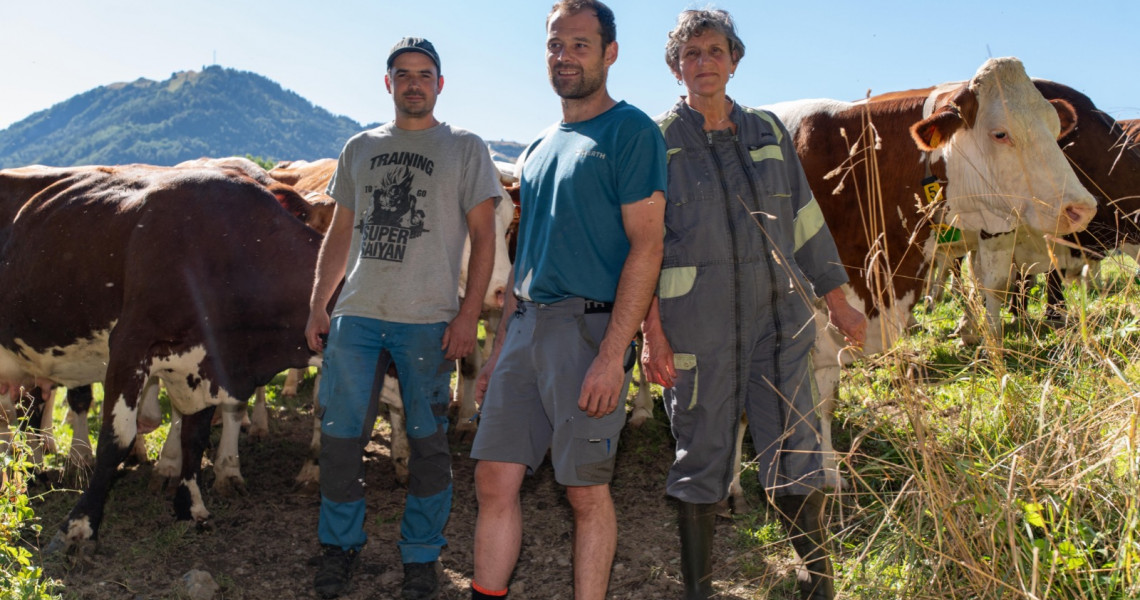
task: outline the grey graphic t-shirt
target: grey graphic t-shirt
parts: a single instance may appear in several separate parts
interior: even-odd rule
[[[353,210],[355,221],[344,286],[332,316],[352,315],[405,323],[432,323],[452,320],[459,309],[457,289],[466,230],[466,213],[485,199],[500,196],[497,172],[484,142],[474,134],[443,123],[427,130],[407,131],[389,123],[354,136],[344,147],[327,192],[342,206]]]

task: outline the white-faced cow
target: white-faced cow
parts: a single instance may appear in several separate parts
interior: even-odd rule
[[[1063,303],[1062,279],[1080,273],[1085,266],[1097,267],[1100,258],[1118,250],[1135,257],[1140,244],[1140,127],[1128,121],[1116,121],[1099,109],[1087,96],[1068,86],[1047,80],[1034,80],[1034,84],[1046,99],[1066,101],[1077,114],[1076,125],[1057,140],[1083,186],[1097,198],[1097,210],[1085,230],[1066,236],[1060,243],[1039,235],[1026,235],[1021,231],[993,237],[980,243],[1013,246],[1014,265],[1023,277],[1048,272],[1046,318],[1055,319],[1063,318],[1058,309]],[[950,263],[979,246],[978,235],[973,235],[954,245],[940,247],[935,264],[932,288],[936,296]],[[1023,309],[1025,297],[1020,297],[1015,305]]]
[[[941,179],[950,216],[958,225],[998,232],[1024,225],[1065,235],[1084,227],[1095,208],[1091,197],[1077,182],[1055,140],[1060,130],[1058,113],[1073,113],[1063,105],[1050,105],[1032,85],[1019,61],[1008,58],[987,60],[971,81],[922,92],[894,93],[858,102],[808,100],[768,106],[787,125],[815,196],[832,233],[851,282],[842,286],[850,303],[870,319],[864,352],[877,353],[891,346],[905,330],[920,290],[933,247],[931,218],[923,197],[924,179]],[[830,422],[841,366],[856,358],[845,346],[842,335],[827,326],[826,310],[817,311],[817,344],[814,361],[823,425],[820,435],[831,482],[838,484],[831,442]]]
[[[1061,288],[1062,278],[1079,272],[1087,264],[1098,265],[1098,258],[1117,250],[1136,258],[1140,243],[1140,120],[1116,121],[1102,111],[1085,95],[1066,85],[1046,80],[1033,80],[1036,87],[1047,99],[1063,99],[1072,105],[1078,116],[1076,127],[1058,140],[1063,152],[1072,163],[1080,181],[1098,200],[1097,210],[1086,230],[1064,238],[1071,244],[1079,246],[1080,250],[1038,239],[1024,240],[1015,247],[1015,259],[1029,275],[1049,270],[1046,312],[1048,316],[1061,317],[1055,308],[1064,303]]]
[[[197,480],[213,406],[244,404],[256,388],[287,367],[308,365],[313,357],[304,340],[307,301],[321,236],[289,214],[266,188],[242,174],[224,169],[177,169],[137,166],[50,169],[39,173],[0,172],[0,306],[0,380],[16,381],[31,374],[71,387],[104,380],[105,399],[95,468],[88,486],[53,541],[56,548],[96,539],[113,474],[136,438],[136,406],[149,378],[159,378],[188,426],[183,427],[181,480],[174,499],[179,518],[207,519]]]

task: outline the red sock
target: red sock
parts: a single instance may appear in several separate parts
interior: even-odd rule
[[[471,585],[472,595],[472,600],[501,600],[507,597],[509,588],[495,591],[486,589],[472,581]]]

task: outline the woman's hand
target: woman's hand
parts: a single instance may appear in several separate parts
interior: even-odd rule
[[[643,345],[641,357],[641,364],[648,381],[670,388],[674,386],[677,374],[674,362],[674,355],[669,343],[659,326],[655,331],[651,330],[643,334]]]
[[[860,348],[864,345],[866,338],[867,321],[865,316],[849,304],[841,288],[837,288],[824,295],[829,312],[829,322],[834,326],[844,335],[847,342],[852,345]]]

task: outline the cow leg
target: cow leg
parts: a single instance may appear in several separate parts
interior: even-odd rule
[[[971,255],[971,264],[974,278],[984,299],[985,320],[977,319],[967,302],[966,306],[967,316],[967,326],[960,331],[962,341],[968,344],[975,344],[981,342],[981,332],[983,331],[999,342],[1002,338],[1002,326],[1001,309],[1008,291],[1013,265],[1013,253],[1017,235],[1010,233],[979,240],[979,248]],[[979,326],[978,320],[985,324]]]
[[[41,472],[44,465],[45,446],[49,445],[44,436],[50,437],[51,417],[50,408],[46,405],[53,392],[53,387],[50,383],[36,381],[30,388],[25,388],[22,392],[17,414],[22,413],[23,420],[21,426],[25,433],[25,439],[31,454],[33,469],[37,472]],[[43,423],[46,416],[47,422],[47,434]]]
[[[391,454],[397,482],[401,485],[407,485],[409,478],[408,464],[411,452],[406,430],[404,410],[401,393],[397,377],[393,377],[390,370],[385,378],[378,401],[389,406],[389,421],[391,432]]]
[[[213,486],[214,490],[221,495],[228,497],[244,492],[244,480],[240,471],[240,461],[238,447],[242,420],[246,413],[247,402],[232,402],[226,401],[221,404],[220,409],[222,425],[222,431],[214,466],[215,480]]]
[[[470,354],[461,358],[456,361],[457,381],[455,389],[454,402],[458,407],[456,415],[455,435],[458,440],[470,440],[477,428],[476,418],[477,412],[475,404],[476,380],[478,374],[484,363],[483,355],[481,350],[477,345]]]
[[[65,469],[65,479],[77,482],[83,479],[85,484],[86,475],[90,473],[95,464],[95,458],[88,421],[88,416],[93,400],[92,386],[88,385],[68,389],[66,393],[68,408],[66,419],[73,432],[71,444]]]
[[[200,484],[200,475],[202,458],[209,441],[211,419],[215,410],[213,405],[193,414],[183,415],[180,439],[182,459],[180,470],[180,481],[174,497],[174,508],[176,520],[193,520],[200,524],[205,522],[210,516],[203,502]],[[240,419],[236,425],[240,429]]]
[[[265,386],[257,387],[251,417],[251,422],[249,428],[249,436],[251,439],[260,440],[267,438],[269,433],[267,404]]]
[[[484,327],[485,337],[481,348],[477,345],[472,354],[459,360],[457,364],[457,383],[455,393],[455,402],[458,406],[455,430],[457,437],[462,440],[471,439],[476,430],[478,409],[475,402],[475,387],[476,379],[493,349],[494,340],[503,315],[501,310],[488,310],[484,315]]]
[[[313,401],[313,431],[308,455],[300,471],[295,479],[296,486],[301,490],[319,492],[319,464],[321,429],[319,399],[320,374],[319,372],[314,382]]]
[[[152,487],[159,489],[165,488],[168,483],[174,481],[181,471],[182,459],[182,442],[183,416],[176,408],[171,406],[171,421],[166,440],[160,453],[159,458],[154,467]]]
[[[290,367],[287,372],[285,381],[282,388],[282,396],[292,397],[297,395],[299,385],[303,377],[304,370]]]
[[[639,333],[636,338],[638,342],[637,346],[634,350],[639,374],[637,384],[638,390],[633,400],[633,409],[629,421],[630,425],[636,428],[642,426],[646,420],[652,418],[653,404],[651,389],[645,373],[644,367],[641,361],[641,356],[643,341]]]
[[[132,361],[121,362],[112,357],[107,373],[102,421],[95,467],[88,486],[49,546],[48,551],[52,551],[86,545],[97,540],[99,526],[103,517],[106,500],[116,471],[131,449],[137,434],[137,407],[146,379]]]
[[[838,395],[838,387],[841,370],[839,363],[820,367],[813,366],[814,377],[819,395],[817,408],[820,422],[820,436],[823,468],[825,477],[825,484],[835,490],[842,489],[844,482],[839,473],[837,459],[832,440],[832,422]]]
[[[10,388],[0,395],[0,456],[6,456],[10,450],[13,437],[11,425],[18,421],[16,406],[11,394],[19,391],[18,386],[14,391]],[[2,470],[0,470],[0,475],[2,475]]]
[[[739,515],[747,513],[749,509],[741,482],[743,462],[743,444],[748,421],[746,414],[741,416],[741,420],[736,437],[733,464],[733,477],[729,486],[729,500],[731,513]]]
[[[947,283],[952,276],[955,283],[960,283],[961,275],[961,259],[968,252],[965,243],[959,242],[938,244],[935,248],[928,279],[928,289],[924,299],[924,307],[927,312],[933,309],[934,305],[944,300],[947,290],[953,287]]]
[[[49,385],[45,391],[42,412],[39,417],[39,429],[43,444],[43,451],[48,454],[56,454],[57,450],[57,444],[54,435],[54,420],[53,416],[54,412],[56,395],[54,386]]]

